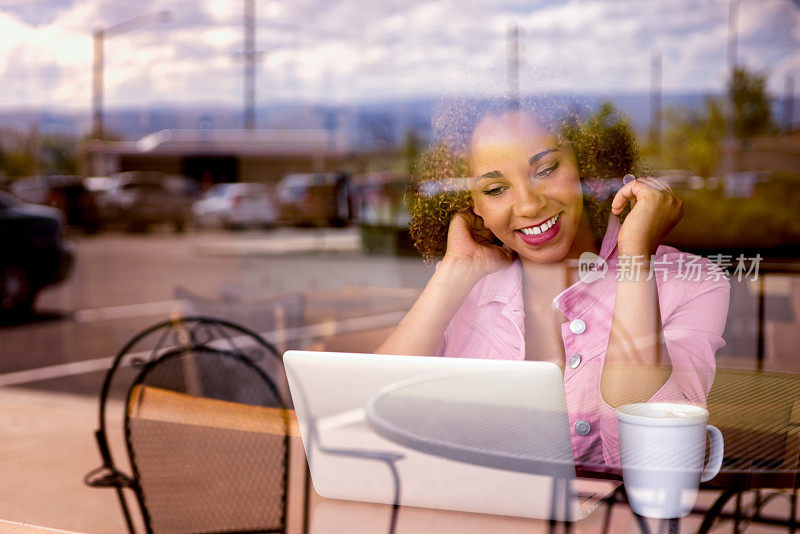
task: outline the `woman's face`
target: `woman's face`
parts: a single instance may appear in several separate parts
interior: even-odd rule
[[[470,188],[475,213],[483,219],[484,224],[497,238],[517,252],[521,259],[536,263],[552,263],[581,254],[572,250],[583,213],[582,193],[579,175],[572,150],[561,145],[531,117],[516,111],[483,119],[473,132],[470,143],[469,164],[474,178]]]

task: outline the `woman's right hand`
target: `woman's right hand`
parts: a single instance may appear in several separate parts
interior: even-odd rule
[[[418,299],[390,336],[375,352],[385,354],[434,355],[441,344],[447,327],[474,286],[483,276],[499,270],[510,264],[516,254],[509,248],[496,245],[494,235],[484,227],[482,220],[470,211],[456,215],[450,220],[446,254]]]
[[[508,266],[514,260],[515,252],[505,245],[501,246],[496,244],[495,237],[483,224],[483,220],[471,211],[455,214],[450,223],[447,240],[447,249],[442,262],[450,261],[466,266],[479,278]]]

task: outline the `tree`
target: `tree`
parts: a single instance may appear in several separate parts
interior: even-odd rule
[[[561,133],[570,143],[575,153],[581,175],[596,178],[621,178],[624,174],[632,172],[636,173],[640,172],[638,147],[635,141],[634,133],[629,121],[610,101],[604,101],[597,110],[584,120],[574,120],[574,117],[568,117],[562,124]]]
[[[77,155],[78,149],[78,140],[74,137],[62,134],[50,134],[42,137],[40,147],[40,166],[42,174],[78,174],[79,170],[79,164]]]
[[[665,113],[666,127],[663,138],[661,164],[667,167],[690,170],[700,176],[709,177],[715,172],[721,155],[721,144],[725,135],[726,123],[721,104],[718,100],[707,98],[701,110],[679,109],[670,109]]]
[[[37,128],[33,126],[27,131],[21,131],[10,128],[0,129],[0,173],[10,177],[20,177],[38,174],[78,174],[79,166],[77,155],[78,151],[78,139],[65,134],[54,134],[40,135]]]
[[[664,139],[661,164],[667,167],[687,169],[701,176],[708,177],[717,172],[722,150],[722,143],[729,128],[737,139],[745,143],[754,137],[768,132],[771,128],[770,105],[766,87],[767,74],[751,72],[739,66],[728,84],[728,94],[731,104],[731,111],[727,120],[722,101],[707,98],[701,110],[677,109],[666,110],[665,116],[667,124]]]
[[[406,131],[403,143],[402,148],[406,163],[405,169],[410,176],[413,173],[415,164],[421,152],[423,142],[419,134],[414,129],[410,129]]]
[[[0,152],[2,152],[2,158],[0,158],[0,169],[7,177],[17,177],[31,175],[36,171],[37,164],[36,153],[38,141],[38,137],[34,127],[28,133],[9,128],[0,129]]]
[[[733,134],[738,140],[745,141],[765,133],[771,129],[770,103],[766,88],[767,74],[749,71],[742,67],[737,67],[734,71],[731,79],[728,84],[728,92],[732,105]]]

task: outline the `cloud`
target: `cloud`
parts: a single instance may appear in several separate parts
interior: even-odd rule
[[[520,26],[521,83],[523,91],[647,91],[650,84],[650,59],[653,52],[662,54],[664,91],[722,91],[727,77],[728,2],[686,0],[631,2],[627,0],[559,1],[500,0],[492,3],[473,0],[383,1],[259,0],[257,48],[265,53],[258,69],[258,99],[292,98],[351,100],[421,95],[435,96],[447,92],[494,93],[505,90],[508,27]],[[243,49],[243,2],[236,0],[44,0],[24,2],[0,1],[0,100],[7,106],[53,105],[87,107],[90,99],[92,30],[161,10],[172,12],[171,22],[147,25],[106,41],[106,99],[108,107],[165,102],[185,103],[202,102],[240,103],[242,88],[242,65],[235,55]],[[785,76],[797,70],[800,53],[800,9],[786,0],[740,1],[739,56],[746,66],[769,69],[772,92],[781,93]]]

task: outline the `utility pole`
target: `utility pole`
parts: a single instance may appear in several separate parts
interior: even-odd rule
[[[737,25],[739,0],[730,0],[728,39],[728,63],[731,79],[733,78],[733,74],[737,66]]]
[[[245,71],[244,98],[245,105],[244,116],[244,121],[245,129],[251,130],[255,128],[255,95],[256,73],[255,44],[255,35],[256,31],[255,22],[255,0],[245,0],[244,5],[245,10],[244,15],[244,52],[245,56],[244,67]]]
[[[662,96],[662,57],[660,52],[654,52],[651,57],[651,112],[650,135],[651,143],[655,149],[656,153],[660,153],[661,133],[661,118]]]
[[[104,94],[104,43],[106,39],[131,31],[153,22],[167,22],[171,17],[171,13],[167,11],[161,11],[140,16],[106,28],[98,28],[93,31],[93,50],[92,89],[92,137],[100,139],[104,136],[104,118],[103,114]]]
[[[102,140],[104,133],[103,102],[104,92],[104,30],[98,29],[93,32],[93,60],[92,83],[92,136]]]
[[[256,97],[256,74],[257,63],[262,60],[263,54],[255,50],[256,40],[256,5],[255,0],[244,0],[244,45],[243,52],[240,53],[243,59],[244,65],[244,128],[250,130],[255,129]]]
[[[507,40],[507,71],[508,93],[508,105],[510,109],[518,109],[520,105],[519,74],[519,26],[513,25],[508,29]]]
[[[729,0],[728,55],[729,82],[727,99],[728,105],[728,115],[726,139],[723,145],[722,161],[724,162],[723,171],[728,172],[733,172],[736,166],[735,161],[735,152],[737,149],[734,137],[734,131],[735,105],[733,99],[733,93],[732,89],[737,67],[737,33],[739,0]]]

